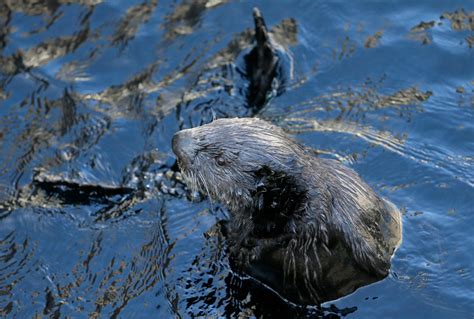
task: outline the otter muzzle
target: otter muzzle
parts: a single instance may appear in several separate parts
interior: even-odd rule
[[[193,162],[195,155],[196,151],[196,147],[190,130],[183,130],[174,134],[172,141],[172,149],[177,157],[179,162],[185,167],[189,167]]]

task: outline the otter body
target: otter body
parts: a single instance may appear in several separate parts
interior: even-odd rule
[[[379,196],[351,169],[334,160],[313,157],[312,152],[289,137],[279,128],[265,121],[254,118],[219,119],[203,126],[178,132],[173,138],[173,148],[186,182],[191,188],[207,193],[210,198],[222,202],[229,210],[231,215],[227,228],[227,235],[231,261],[234,268],[259,280],[292,302],[305,305],[318,304],[347,295],[359,287],[372,283],[386,277],[390,269],[391,257],[401,241],[401,226],[400,213],[394,205]]]

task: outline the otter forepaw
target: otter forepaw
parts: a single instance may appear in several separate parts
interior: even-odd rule
[[[261,248],[257,246],[258,247],[247,248],[242,246],[240,247],[239,247],[238,251],[236,250],[234,255],[231,254],[231,257],[235,263],[237,267],[242,268],[246,268],[250,267],[251,264],[260,258],[261,252]]]
[[[251,249],[259,245],[259,243],[258,239],[251,237],[247,237],[249,238],[245,238],[242,242],[242,246],[248,249]]]

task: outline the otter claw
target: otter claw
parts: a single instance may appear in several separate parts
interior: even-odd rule
[[[243,242],[242,241],[242,246],[250,249],[256,246],[257,246],[257,240],[253,238],[245,238]]]
[[[235,263],[237,267],[244,269],[250,267],[251,263],[256,261],[259,257],[260,253],[260,249],[259,247],[247,248],[242,245],[238,247],[236,246],[235,246],[230,250],[230,254],[231,258]]]

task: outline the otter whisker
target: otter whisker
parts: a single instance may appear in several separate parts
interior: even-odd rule
[[[204,178],[200,172],[197,172],[197,177],[200,179],[201,183],[206,191],[208,198],[210,202],[211,206],[214,206],[213,199],[205,181]]]

